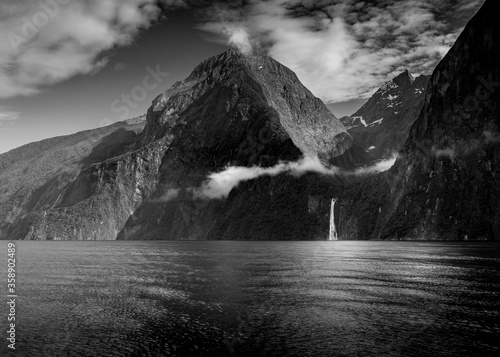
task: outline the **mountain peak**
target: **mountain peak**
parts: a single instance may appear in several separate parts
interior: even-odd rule
[[[183,119],[183,112],[188,108],[195,108],[202,112],[209,101],[218,109],[225,108],[213,121],[220,121],[221,128],[225,125],[220,118],[225,118],[230,111],[234,117],[247,119],[250,108],[255,107],[257,102],[268,110],[277,113],[274,125],[279,123],[281,134],[290,136],[291,141],[304,153],[316,156],[320,154],[328,158],[341,155],[351,143],[351,139],[343,126],[328,108],[303,85],[293,71],[269,56],[257,53],[246,55],[236,48],[231,48],[222,53],[204,60],[185,80],[177,82],[154,100],[152,107],[149,109],[147,123],[143,137],[145,143],[162,137],[180,122],[183,126],[187,121]],[[302,134],[304,127],[308,127],[307,135]],[[212,115],[205,114],[205,118]],[[228,116],[227,121],[232,122]],[[336,140],[331,140],[340,135]]]
[[[427,85],[428,76],[419,76],[416,80],[408,70],[405,70],[395,78],[387,82],[357,111],[352,116],[343,118],[341,120],[357,144],[369,152],[373,157],[383,159],[390,157],[393,151],[399,151],[405,143],[410,128],[417,118],[423,103],[425,89]]]
[[[240,51],[236,48],[233,47],[218,55],[210,57],[206,59],[202,62],[193,70],[191,74],[186,80],[189,81],[193,80],[198,79],[205,76],[209,72],[213,71],[217,67],[224,67],[227,69],[236,65],[241,65],[245,63],[248,58]],[[230,63],[230,66],[225,65]]]
[[[428,239],[432,236],[442,240],[473,239],[500,239],[500,195],[498,180],[500,163],[499,154],[498,126],[500,93],[495,87],[500,76],[500,27],[495,10],[498,2],[487,0],[482,7],[468,23],[452,47],[434,70],[426,90],[426,97],[418,118],[410,130],[408,138],[392,171],[393,176],[396,180],[392,187],[398,187],[390,193],[396,198],[386,212],[391,212],[389,218],[384,218],[384,228],[379,236],[393,239],[404,236],[408,239]]]
[[[222,53],[222,54],[226,54],[230,56],[245,56],[245,54],[238,48],[234,46],[231,46],[229,49]]]
[[[405,87],[406,86],[411,85],[414,81],[415,80],[414,78],[408,69],[405,69],[404,71],[393,79],[393,82],[399,86]]]
[[[235,47],[230,47],[229,49],[224,52],[220,53],[220,54],[215,56],[215,58],[222,61],[239,60],[248,59],[249,56],[245,54],[237,48]]]

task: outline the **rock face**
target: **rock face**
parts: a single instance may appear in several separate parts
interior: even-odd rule
[[[0,155],[0,239],[159,239],[182,240],[220,239],[243,240],[327,239],[331,198],[338,198],[335,217],[340,239],[500,239],[500,25],[494,17],[494,0],[487,0],[430,77],[422,106],[419,90],[424,88],[427,77],[415,79],[407,71],[384,86],[352,118],[344,118],[354,139],[335,116],[301,84],[293,72],[269,57],[257,55],[244,55],[233,49],[205,61],[185,80],[177,83],[155,99],[147,114],[146,122],[139,120],[33,144]],[[378,175],[355,172],[330,176],[309,173],[298,177],[285,173],[244,180],[223,198],[207,199],[197,192],[211,174],[220,172],[229,166],[270,168],[282,161],[294,161],[306,155],[319,157],[322,162],[357,170],[356,164],[370,160],[366,151],[371,146],[378,146],[372,157],[383,158],[396,149],[401,153],[392,170]]]
[[[149,112],[145,133],[146,141],[169,132],[175,138],[163,157],[158,188],[151,200],[144,202],[129,220],[118,239],[307,239],[309,226],[304,220],[304,214],[307,210],[307,190],[296,180],[289,177],[262,178],[241,185],[230,193],[228,200],[195,200],[189,189],[201,186],[209,173],[221,171],[226,165],[270,167],[281,161],[293,161],[305,154],[318,157],[327,162],[344,153],[353,143],[343,126],[319,99],[313,96],[299,81],[293,72],[267,56],[244,55],[233,49],[209,59],[196,68],[186,80],[178,83],[155,100]],[[287,229],[276,228],[287,224]]]
[[[401,156],[389,173],[369,182],[362,187],[358,185],[344,192],[344,232],[346,237],[361,239],[500,239],[500,25],[494,15],[494,0],[487,0],[481,9],[469,23],[453,47],[436,68],[430,79],[423,108],[418,119],[410,130],[409,137],[403,148]],[[368,222],[358,215],[369,212],[371,216]],[[373,197],[361,202],[369,193]]]
[[[0,239],[66,239],[70,238],[95,239],[113,239],[112,232],[105,232],[103,220],[108,225],[115,218],[107,214],[110,207],[121,207],[117,197],[108,197],[101,202],[92,200],[106,196],[97,194],[110,179],[111,171],[106,177],[104,167],[111,167],[111,161],[102,161],[134,150],[135,144],[145,124],[145,117],[140,117],[124,122],[117,123],[107,127],[87,131],[30,144],[0,155],[1,178],[0,195]]]
[[[273,177],[275,190],[288,193],[286,197],[281,195],[276,203],[268,199],[249,206],[249,196],[257,197],[251,192],[264,181],[252,182],[248,190],[237,190],[241,195],[232,192],[228,200],[196,200],[189,189],[200,185],[210,173],[220,171],[227,165],[268,167],[284,160],[296,160],[304,154],[317,156],[326,162],[344,153],[352,144],[352,139],[343,126],[318,98],[314,97],[299,81],[294,73],[269,57],[257,55],[246,56],[232,49],[201,63],[186,80],[177,83],[155,99],[148,112],[145,127],[143,122],[134,127],[114,127],[91,132],[92,138],[78,134],[74,137],[62,138],[62,149],[72,152],[82,146],[86,148],[56,162],[54,169],[41,174],[32,172],[27,164],[21,168],[37,178],[18,188],[13,182],[1,198],[5,204],[2,208],[0,237],[4,239],[157,239],[216,239],[221,238],[242,239],[254,237],[265,228],[245,229],[245,236],[233,236],[234,226],[242,222],[226,223],[241,210],[254,213],[245,216],[247,220],[258,219],[263,213],[260,206],[285,222],[292,220],[299,233],[294,235],[283,229],[285,239],[304,237],[304,225],[299,222],[307,205],[307,196],[291,177]],[[48,141],[39,153],[41,160],[53,160],[59,153],[54,147],[57,141]],[[1,161],[18,160],[25,148],[0,156]],[[294,204],[284,205],[287,198],[295,194],[298,198],[292,215],[287,212]],[[15,165],[4,168],[14,183],[16,169]],[[278,231],[271,227],[262,239],[273,239],[272,232]],[[268,225],[276,224],[266,217]]]
[[[303,86],[293,72],[270,57],[258,55],[244,55],[236,49],[231,49],[220,55],[210,58],[199,65],[186,80],[176,83],[168,90],[156,98],[149,110],[144,139],[147,143],[168,133],[176,134],[177,140],[187,132],[197,136],[200,145],[207,147],[221,146],[238,147],[246,138],[249,129],[264,130],[277,139],[283,141],[290,140],[301,152],[327,159],[340,155],[351,146],[351,139],[338,119],[329,111],[321,100],[313,96],[311,92]],[[266,141],[260,138],[255,140]]]
[[[408,71],[405,71],[391,81],[387,82],[354,114],[340,119],[355,142],[375,159],[384,159],[401,150],[408,137],[409,130],[418,117],[423,105],[425,92],[429,76],[421,75],[415,79]]]

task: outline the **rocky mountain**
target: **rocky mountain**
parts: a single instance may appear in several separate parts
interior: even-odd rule
[[[499,124],[500,50],[499,25],[494,18],[494,0],[487,0],[430,77],[425,94],[418,92],[425,87],[426,77],[413,78],[407,71],[384,86],[351,118],[343,118],[349,132],[324,104],[303,86],[293,72],[270,57],[255,54],[245,55],[234,49],[203,61],[188,77],[157,97],[148,111],[145,123],[139,120],[28,145],[0,156],[0,239],[159,239],[182,240],[220,239],[243,240],[327,239],[331,198],[338,198],[336,221],[340,239],[500,239],[500,139]],[[389,171],[380,174],[363,164],[376,157],[383,158],[396,149],[401,155]],[[282,171],[283,166],[307,168],[300,175]]]
[[[270,57],[257,55],[244,55],[233,49],[221,55],[209,59],[196,68],[186,80],[178,83],[155,100],[149,112],[145,133],[146,141],[169,132],[174,138],[162,161],[158,188],[151,200],[144,202],[130,218],[118,238],[123,239],[290,239],[307,236],[310,227],[304,219],[307,208],[307,189],[290,176],[261,178],[241,184],[231,192],[227,200],[207,200],[194,198],[190,188],[201,186],[210,173],[222,171],[227,165],[249,167],[254,166],[269,167],[281,161],[295,161],[305,154],[318,157],[327,162],[347,151],[352,144],[352,139],[338,120],[319,99],[313,96],[300,82],[294,73]],[[176,196],[166,200],[165,196]]]
[[[500,239],[500,25],[495,16],[495,1],[487,0],[481,9],[468,24],[450,51],[439,64],[430,78],[422,111],[410,131],[409,136],[395,165],[389,172],[361,185],[354,185],[343,192],[343,215],[344,239],[448,239],[452,240],[483,239]]]
[[[108,158],[122,154],[131,150],[135,147],[137,139],[145,126],[145,116],[119,122],[109,126],[82,132],[67,136],[58,137],[29,144],[0,155],[0,239],[46,239],[51,237],[41,228],[49,225],[52,210],[61,204],[69,184],[83,171],[97,165]],[[67,224],[71,227],[71,221],[65,222],[63,219],[60,223],[61,227]]]
[[[102,129],[107,136],[92,132],[92,140],[79,133],[75,138],[62,138],[61,150],[86,147],[67,159],[56,160],[53,170],[33,173],[35,180],[19,183],[20,191],[10,187],[2,198],[6,204],[2,212],[0,236],[4,239],[163,239],[206,239],[223,229],[216,224],[241,209],[248,211],[247,201],[252,189],[233,201],[197,199],[189,190],[202,184],[210,173],[221,171],[226,165],[270,167],[284,160],[293,161],[305,154],[320,157],[325,163],[347,151],[352,144],[352,139],[343,126],[324,104],[304,87],[292,71],[267,56],[245,55],[234,49],[200,63],[186,80],[177,83],[155,99],[147,114],[144,131],[131,133],[128,127]],[[304,230],[300,220],[307,205],[299,207],[291,215],[283,204],[285,197],[279,197],[279,202],[262,201],[275,217],[290,216],[299,231]],[[39,154],[40,168],[57,155],[56,143],[49,140]],[[23,148],[0,156],[1,161],[19,161]],[[17,167],[11,166],[3,171],[15,182]],[[290,195],[304,196],[297,187]],[[256,205],[253,209],[258,216],[263,213]],[[257,232],[245,228],[247,237]],[[273,238],[271,230],[264,239]],[[21,170],[31,170],[24,165]],[[286,176],[285,181],[294,182]],[[242,223],[236,220],[233,226]]]
[[[423,106],[424,96],[429,76],[421,75],[414,79],[410,72],[406,70],[391,81],[387,82],[357,111],[353,115],[339,118],[356,143],[375,159],[384,159],[401,150],[408,137],[409,130],[417,118]]]

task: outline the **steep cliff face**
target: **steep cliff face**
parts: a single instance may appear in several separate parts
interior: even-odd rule
[[[363,187],[354,187],[345,192],[345,234],[350,237],[384,239],[500,239],[500,48],[500,25],[494,16],[495,2],[488,0],[466,27],[453,47],[436,68],[429,82],[424,105],[419,117],[411,129],[408,139],[396,164],[390,172],[368,183]],[[360,212],[377,213],[375,218],[360,236],[359,227],[355,223]],[[366,189],[379,192],[374,200],[362,202],[355,201]]]
[[[0,238],[5,239],[274,239],[327,239],[330,198],[337,197],[339,239],[499,239],[500,233],[500,118],[500,65],[499,24],[495,22],[493,0],[488,0],[466,28],[452,49],[435,70],[428,84],[424,103],[416,122],[413,111],[418,111],[418,89],[423,88],[426,77],[415,80],[406,72],[382,88],[359,113],[365,124],[353,117],[346,122],[357,142],[353,140],[340,121],[300,83],[293,72],[267,56],[243,55],[234,49],[206,60],[187,78],[156,98],[148,112],[145,127],[143,122],[127,123],[34,144],[0,156],[3,178],[0,182]],[[304,155],[317,156],[323,162],[355,169],[357,163],[367,161],[366,145],[379,145],[379,158],[398,148],[407,134],[407,140],[395,165],[389,172],[377,175],[358,174],[334,175],[305,174],[299,177],[284,173],[244,180],[225,196],[211,197],[200,195],[200,191],[210,174],[220,172],[229,166],[269,168],[283,161],[295,161]],[[388,134],[400,137],[392,141],[382,129],[386,126]]]
[[[401,150],[408,137],[409,130],[418,117],[423,105],[424,96],[429,76],[422,75],[414,79],[409,71],[405,71],[391,81],[385,83],[355,114],[340,119],[356,143],[375,159],[384,159]]]
[[[75,147],[86,147],[70,157],[59,160],[55,166],[33,181],[11,185],[3,198],[6,204],[2,211],[0,237],[4,239],[65,239],[211,239],[228,238],[240,222],[231,222],[230,217],[243,209],[254,213],[246,218],[265,226],[258,229],[270,232],[261,239],[276,239],[268,226],[275,224],[268,218],[260,221],[263,206],[276,217],[299,227],[297,232],[303,233],[300,222],[304,212],[303,184],[299,185],[289,177],[274,177],[272,182],[254,180],[247,190],[235,190],[229,199],[202,199],[194,195],[192,189],[202,184],[210,173],[221,171],[227,165],[268,167],[282,160],[295,160],[306,154],[319,157],[325,162],[343,154],[352,144],[352,139],[335,116],[301,84],[293,72],[269,57],[256,55],[246,56],[232,49],[201,63],[186,80],[177,83],[155,99],[147,114],[146,125],[142,122],[133,127],[115,127],[91,132],[91,139],[78,133],[73,140],[62,138],[61,149],[73,152]],[[247,205],[254,189],[262,182],[280,192],[279,203],[273,204],[272,199]],[[57,141],[46,142],[39,155],[44,163],[57,157]],[[291,215],[286,212],[294,205],[286,206],[282,203],[294,195],[302,197]],[[255,239],[258,232],[247,229],[244,236],[230,239]],[[11,154],[0,156],[7,163]],[[30,175],[34,169],[23,168]],[[302,238],[297,235],[285,239]]]
[[[231,49],[222,54],[208,59],[199,65],[186,80],[176,83],[168,90],[156,98],[148,112],[148,117],[144,138],[146,142],[161,137],[172,130],[178,136],[187,131],[198,136],[197,140],[205,147],[224,146],[237,147],[243,140],[249,126],[260,126],[259,117],[265,116],[262,122],[267,121],[265,131],[281,140],[290,140],[301,152],[327,159],[342,154],[351,144],[351,139],[338,119],[329,111],[321,100],[313,96],[311,92],[301,84],[296,75],[289,69],[270,57],[259,55],[244,55],[236,49]]]
[[[81,171],[78,176],[63,187],[61,196],[50,209],[31,212],[21,221],[20,227],[29,230],[24,239],[72,240],[114,240],[123,227],[126,221],[134,212],[144,199],[150,195],[156,187],[161,159],[168,145],[165,140],[158,140],[140,149],[93,165]]]
[[[250,239],[279,239],[272,226],[279,224],[270,217],[280,218],[289,225],[299,225],[307,203],[290,199],[304,196],[303,188],[288,177],[277,177],[267,180],[256,180],[235,190],[227,200],[203,200],[193,196],[191,189],[200,186],[210,173],[221,171],[226,165],[270,167],[281,161],[295,161],[304,154],[321,157],[325,162],[344,153],[353,143],[343,126],[318,98],[314,97],[299,81],[293,72],[267,56],[244,55],[234,49],[208,60],[194,70],[188,78],[157,98],[149,112],[145,135],[155,138],[158,133],[172,133],[174,140],[164,156],[160,170],[159,186],[152,199],[144,202],[127,223],[118,239]],[[277,198],[283,202],[274,204],[273,197],[256,197],[253,192],[261,183],[259,190],[272,192],[283,191]],[[244,215],[246,223],[253,221],[253,225],[246,225],[244,236],[231,232],[243,223],[234,216]],[[307,237],[289,234],[288,239]],[[271,214],[262,221],[263,211]],[[283,204],[288,199],[289,205]],[[263,205],[265,209],[256,208]]]
[[[80,176],[82,172],[88,172],[106,158],[114,157],[133,150],[139,134],[143,130],[145,123],[145,117],[140,117],[106,127],[29,144],[4,154],[0,155],[0,239],[52,239],[72,237],[62,233],[60,229],[64,224],[65,218],[53,215],[63,199],[68,187],[75,187],[75,182]],[[56,229],[50,226],[60,219],[61,226]],[[79,219],[77,214],[68,221]],[[65,232],[73,225],[69,224],[64,230]]]
[[[398,201],[381,237],[394,236],[399,224],[404,224],[408,235],[415,238],[434,237],[453,239],[500,239],[500,132],[500,26],[494,15],[494,1],[487,1],[471,21],[446,57],[437,67],[431,79],[423,110],[409,137],[404,149],[404,155],[394,170],[401,181],[395,192]],[[413,214],[420,218],[417,222],[410,218]]]

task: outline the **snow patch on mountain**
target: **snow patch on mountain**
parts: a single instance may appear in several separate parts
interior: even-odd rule
[[[367,125],[366,121],[363,118],[363,116],[354,116],[353,118],[354,120],[359,119],[359,120],[364,127],[368,126]]]
[[[384,93],[390,90],[391,89],[398,87],[393,81],[388,81],[390,82],[386,82],[377,92]]]
[[[367,125],[367,127],[372,126],[376,124],[381,124],[384,119],[385,118],[381,118],[381,119],[376,120],[371,123]]]

